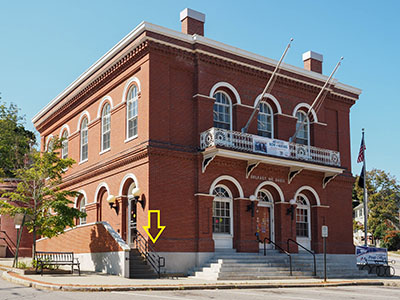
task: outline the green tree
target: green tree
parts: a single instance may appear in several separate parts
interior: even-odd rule
[[[27,167],[21,168],[15,171],[15,177],[18,182],[16,191],[3,193],[4,200],[0,201],[0,214],[5,214],[13,216],[18,213],[25,213],[27,217],[26,225],[29,231],[33,233],[33,254],[36,250],[36,239],[37,235],[50,238],[63,232],[65,228],[74,226],[74,219],[86,216],[86,214],[73,207],[73,203],[70,199],[81,194],[75,191],[63,190],[59,187],[62,182],[62,176],[68,168],[76,162],[70,158],[62,159],[58,150],[62,148],[62,139],[54,139],[51,150],[43,153],[33,150],[30,156],[30,160],[31,164]]]
[[[36,141],[34,132],[25,129],[24,124],[24,118],[18,115],[19,110],[16,105],[12,104],[8,106],[4,103],[0,103],[0,176],[3,177],[14,178],[14,170],[22,168],[26,162],[26,156],[31,150]]]
[[[400,192],[400,186],[395,177],[382,170],[374,169],[366,173],[366,185],[368,193],[368,208],[369,212],[368,219],[368,231],[371,232],[374,238],[382,240],[385,236],[388,230],[392,230],[394,225],[398,226],[399,222]],[[354,188],[355,195],[363,201],[363,190],[357,186],[358,178],[357,179]]]

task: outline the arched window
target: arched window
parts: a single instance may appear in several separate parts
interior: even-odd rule
[[[83,197],[80,199],[79,206],[79,210],[84,213],[86,213],[86,201],[85,197]],[[81,225],[86,224],[86,217],[82,217],[80,218],[80,222],[79,224]]]
[[[232,198],[230,194],[226,188],[221,186],[216,186],[212,194],[215,196],[213,203],[213,215],[212,219],[213,229],[213,233],[231,234],[231,212]]]
[[[104,151],[110,148],[110,120],[111,116],[110,109],[110,104],[106,103],[103,108],[102,113],[102,124],[101,145],[101,151]]]
[[[266,203],[273,203],[273,199],[271,194],[267,191],[265,190],[261,190],[258,192],[257,199],[259,200],[259,204]]]
[[[297,206],[296,211],[296,236],[302,238],[309,238],[310,236],[310,208],[308,199],[304,196],[304,195],[300,194],[297,197],[296,202]]]
[[[133,137],[137,136],[138,132],[138,95],[137,88],[134,84],[129,90],[127,94],[127,139],[133,138]]]
[[[273,138],[273,116],[271,107],[266,103],[262,101],[259,105],[259,111],[257,119],[257,123],[258,135],[270,138]]]
[[[222,92],[218,92],[214,94],[215,102],[213,108],[213,113],[214,127],[229,130],[231,130],[232,126],[231,121],[231,101],[228,96],[228,95]]]
[[[63,138],[62,144],[61,155],[62,159],[64,159],[68,157],[68,131],[66,130],[65,129],[62,135],[62,140]]]
[[[52,152],[54,147],[54,141],[53,137],[50,137],[47,143],[46,150],[48,152]]]
[[[309,135],[310,129],[309,119],[305,112],[301,111],[297,111],[296,114],[297,121],[296,126],[296,133],[297,131],[296,139],[296,143],[305,145],[309,145],[310,143]]]
[[[82,121],[81,125],[80,134],[81,151],[80,152],[80,161],[84,161],[88,159],[88,119],[85,117]]]

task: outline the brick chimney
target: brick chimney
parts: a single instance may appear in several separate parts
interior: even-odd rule
[[[302,56],[304,64],[304,68],[307,70],[315,72],[322,74],[322,69],[323,55],[312,51],[307,51],[309,52],[305,52]]]
[[[189,8],[185,8],[184,10],[180,12],[180,18],[182,26],[182,31],[183,33],[192,35],[195,34],[199,35],[204,36],[204,32],[205,14],[202,13],[191,9]]]

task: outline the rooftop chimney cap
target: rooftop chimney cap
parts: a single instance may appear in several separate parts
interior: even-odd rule
[[[188,17],[199,21],[205,23],[205,14],[202,13],[191,9],[190,8],[186,8],[180,12],[180,21],[182,21],[186,18]]]
[[[312,51],[308,51],[304,53],[303,53],[302,57],[303,61],[305,61],[309,59],[313,59],[318,61],[323,62],[323,55]]]

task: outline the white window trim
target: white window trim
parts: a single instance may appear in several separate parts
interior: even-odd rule
[[[275,138],[274,137],[274,113],[270,104],[264,101],[263,101],[258,105],[264,104],[268,107],[271,113],[269,116],[271,117],[271,139]],[[257,134],[259,130],[258,127],[258,116],[257,114]],[[265,113],[261,113],[263,114],[268,116],[269,115]],[[259,108],[258,114],[259,114],[260,114],[260,110]]]
[[[101,113],[101,149],[100,154],[104,153],[111,149],[111,104],[108,102],[106,102],[103,107]],[[108,133],[103,131],[103,121],[105,117],[103,114],[106,105],[109,105],[109,113],[108,115],[110,128],[108,132],[110,133],[110,145],[109,147],[104,149],[103,147],[104,145],[104,134],[106,133]]]
[[[256,206],[261,207],[269,207],[273,206],[274,202],[273,196],[272,195],[269,191],[264,189],[260,189],[257,194],[258,197],[258,193],[262,192],[268,195],[272,201],[273,202],[269,202],[258,200],[258,205]]]
[[[297,209],[307,209],[308,225],[308,237],[298,237],[301,238],[307,238],[311,240],[311,211],[310,202],[308,198],[308,197],[301,193],[299,193],[296,198],[296,204],[297,202],[297,197],[303,197],[307,203],[307,205],[301,205],[297,204],[296,211],[297,213]],[[297,234],[296,235],[297,237]]]
[[[307,121],[307,144],[306,146],[310,147],[310,120],[306,113],[303,111],[300,110],[296,111],[295,117],[296,116],[298,112],[299,113],[303,114],[306,117]],[[300,120],[296,117],[297,121],[296,122],[296,133],[297,131],[297,124],[299,121]],[[296,138],[297,140],[297,137]]]
[[[108,148],[99,152],[99,155],[101,155],[110,151],[111,151],[111,147]]]
[[[305,103],[299,103],[294,109],[292,115],[294,117],[296,117],[296,113],[302,108],[305,108],[305,112],[306,110],[308,113],[309,109],[311,114],[312,114],[314,121],[313,119],[313,123],[319,123],[317,115],[314,109],[311,109],[310,111],[311,106],[309,104]]]
[[[89,159],[86,159],[81,161],[77,164],[80,165],[86,163],[88,160]]]
[[[51,133],[47,138],[45,146],[45,151],[47,152],[49,149],[49,144],[54,137]]]
[[[79,209],[81,212],[85,212],[86,214],[86,210],[87,202],[85,197],[82,197],[80,200],[79,205]],[[79,218],[79,225],[83,225],[87,223],[87,217],[88,216]],[[82,208],[82,201],[86,202],[85,203],[85,204]],[[82,221],[83,219],[84,221],[84,222]]]
[[[61,138],[64,138],[64,135],[66,132],[67,136],[66,135],[65,139],[62,143],[61,152],[61,158],[64,159],[68,158],[69,150],[69,134],[68,130],[65,129],[61,134]],[[65,158],[64,157],[64,142],[66,142],[67,153],[65,154],[67,154]]]
[[[133,139],[138,136],[139,129],[139,125],[137,120],[137,134],[132,136],[133,137],[129,137],[129,120],[128,116],[129,112],[129,101],[132,101],[132,104],[136,99],[137,104],[137,113],[136,118],[138,121],[139,110],[138,112],[139,106],[139,87],[134,84],[127,89],[127,90],[124,101],[126,102],[126,136],[125,143]],[[136,98],[128,99],[125,98],[129,95],[130,91],[135,85],[136,89]],[[131,118],[134,119],[135,117]]]
[[[229,196],[229,198],[214,196],[214,197],[213,201],[217,200],[218,201],[224,202],[228,202],[230,207],[230,233],[211,233],[215,236],[219,236],[232,237],[232,239],[234,234],[233,221],[233,196],[229,188],[226,186],[222,184],[217,184],[214,188],[214,190],[219,187],[223,188],[224,189],[228,192]],[[213,213],[212,216],[213,218]]]
[[[138,134],[137,134],[133,136],[124,140],[124,143],[127,143],[137,138],[138,136]]]
[[[88,161],[88,157],[89,153],[87,153],[87,158],[83,159],[82,158],[82,153],[83,155],[82,148],[83,147],[82,140],[82,124],[84,119],[82,119],[79,133],[80,143],[80,160],[79,164],[83,163],[87,161]],[[87,145],[89,149],[89,127],[89,121],[87,118],[87,122],[88,122],[85,130],[87,133]]]
[[[237,103],[235,104],[241,104],[241,99],[239,94],[234,86],[226,82],[218,82],[211,88],[209,97],[214,97],[215,93],[216,93],[221,89],[219,88],[224,87],[230,90],[234,95],[236,99],[235,99]]]
[[[268,99],[273,102],[276,107],[277,111],[275,114],[282,114],[282,110],[278,100],[277,99],[277,98],[272,95],[268,93],[267,92],[264,96],[263,100],[265,103]],[[259,94],[256,98],[254,102],[254,104],[252,108],[254,108],[259,100],[261,99],[262,94]]]
[[[218,93],[223,93],[227,98],[229,102],[230,114],[230,128],[229,130],[233,131],[233,118],[232,114],[233,114],[232,104],[232,100],[229,95],[229,94],[222,90],[216,90],[213,95],[214,99],[214,102],[213,107],[215,104],[216,99],[215,95]],[[213,117],[213,123],[214,121],[214,115]],[[214,110],[213,108],[213,112],[214,114]]]

